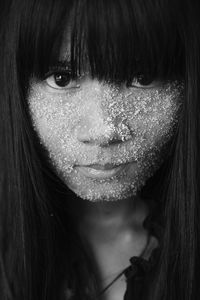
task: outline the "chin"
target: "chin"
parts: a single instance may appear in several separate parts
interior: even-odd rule
[[[133,184],[128,187],[128,186],[119,185],[115,188],[103,186],[96,188],[92,187],[87,189],[74,189],[68,186],[79,198],[93,202],[99,202],[104,201],[108,202],[110,201],[114,202],[115,201],[119,201],[132,197],[136,196],[138,191],[139,191],[139,188],[135,186],[134,187]]]
[[[136,196],[137,194],[144,186],[146,182],[153,174],[155,170],[150,165],[140,165],[140,167],[130,168],[124,172],[122,172],[119,176],[115,176],[108,179],[100,180],[93,179],[85,177],[78,173],[70,172],[72,173],[64,173],[60,176],[68,188],[78,196],[79,198],[93,202],[106,201],[119,201],[128,198]]]

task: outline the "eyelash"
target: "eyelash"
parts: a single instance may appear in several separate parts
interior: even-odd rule
[[[70,70],[66,70],[66,68],[53,68],[53,69],[46,73],[44,78],[44,82],[45,80],[47,84],[48,85],[52,88],[59,90],[66,89],[70,89],[70,87],[68,87],[70,84],[71,82],[71,88],[78,88],[81,86],[76,82],[81,78],[79,77],[73,77]],[[53,82],[49,82],[51,79],[52,77],[54,82],[55,82],[55,86],[52,85],[54,85]],[[56,81],[56,76],[60,77]],[[63,80],[64,78],[64,82],[62,82]],[[59,82],[60,80],[60,84],[59,86]]]
[[[47,73],[46,72],[45,77],[44,79],[49,86],[54,89],[58,90],[69,89],[67,90],[80,88],[80,84],[78,84],[78,82],[82,76],[76,77],[77,78],[72,77],[71,71],[69,70],[66,71],[66,68],[54,68]],[[127,88],[141,88],[143,89],[152,88],[161,84],[161,81],[152,79],[151,77],[143,75],[139,75],[139,76],[133,78],[133,80],[126,83]],[[53,84],[48,82],[51,78],[52,76],[56,86],[52,86]],[[62,83],[62,77],[64,76],[66,77],[64,83]],[[56,76],[60,76],[60,78],[56,83]],[[61,84],[60,86],[58,85],[59,81],[60,79]]]
[[[156,80],[153,78],[147,75],[141,75],[134,77],[133,80],[128,82],[127,85],[128,88],[134,87],[137,88],[150,88],[155,87],[155,85],[159,84],[159,86],[161,82],[160,80]],[[140,86],[137,85],[139,84]]]

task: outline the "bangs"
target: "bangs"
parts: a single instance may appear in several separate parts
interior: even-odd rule
[[[89,71],[92,77],[107,81],[118,83],[131,81],[135,76],[144,75],[154,78],[173,79],[182,78],[184,73],[184,47],[181,39],[179,18],[178,14],[180,9],[174,7],[170,1],[164,0],[80,0],[69,1],[59,0],[56,1],[50,0],[47,5],[45,1],[36,1],[26,1],[21,22],[20,60],[23,65],[22,69],[26,69],[28,77],[32,75],[42,78],[51,66],[54,66],[60,59],[60,51],[63,46],[63,40],[68,40],[68,45],[66,45],[67,62],[70,67],[73,76],[77,76],[85,72],[85,70]]]

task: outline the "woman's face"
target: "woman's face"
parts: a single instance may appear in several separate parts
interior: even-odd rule
[[[76,80],[70,80],[67,65],[64,69],[58,66],[42,82],[32,78],[28,99],[30,112],[34,127],[42,143],[48,152],[51,163],[55,171],[70,189],[82,198],[92,201],[107,200],[119,200],[135,195],[140,188],[144,185],[147,179],[153,175],[164,159],[166,154],[163,148],[172,137],[174,128],[178,121],[179,109],[181,104],[182,84],[176,81],[168,82],[154,81],[147,85],[142,85],[135,79],[129,87],[125,85],[117,86],[91,78],[89,73],[82,76]],[[65,56],[64,52],[61,57]]]

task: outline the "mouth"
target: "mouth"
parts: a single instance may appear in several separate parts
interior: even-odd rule
[[[75,167],[76,170],[78,171],[83,175],[87,177],[99,179],[104,179],[112,177],[117,175],[123,171],[127,165],[127,164],[116,165],[110,164],[101,165],[95,164],[90,164],[92,165],[80,166],[80,165]]]

